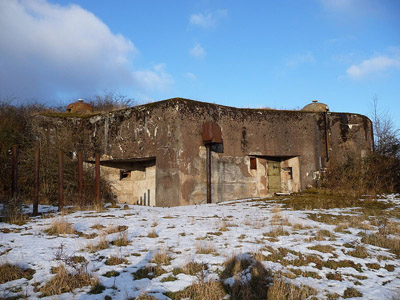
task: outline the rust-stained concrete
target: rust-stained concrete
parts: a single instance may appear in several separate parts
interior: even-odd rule
[[[102,165],[115,169],[109,179],[118,182],[120,170],[131,171],[131,180],[123,179],[114,185],[120,202],[135,203],[145,189],[151,189],[151,204],[158,206],[172,206],[206,203],[206,150],[202,137],[202,127],[204,122],[214,121],[221,127],[223,144],[218,148],[224,151],[212,152],[212,198],[214,202],[253,197],[262,197],[268,195],[268,159],[280,160],[281,176],[281,192],[295,192],[316,185],[320,175],[327,165],[340,163],[349,156],[361,157],[372,151],[372,124],[368,118],[357,114],[325,112],[269,110],[259,109],[242,109],[178,98],[166,100],[85,118],[58,118],[46,116],[37,116],[35,120],[38,136],[42,145],[55,146],[57,141],[62,142],[59,133],[70,132],[74,134],[73,142],[65,145],[64,149],[73,152],[81,149],[85,152],[87,160],[92,160],[96,152],[102,153]],[[257,169],[250,170],[250,157],[257,158]],[[153,170],[148,164],[150,160],[155,163]],[[153,178],[147,180],[139,178]]]

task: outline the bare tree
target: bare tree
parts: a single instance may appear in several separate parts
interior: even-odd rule
[[[394,122],[388,112],[379,110],[378,105],[378,98],[375,94],[372,99],[372,110],[371,117],[374,124],[374,137],[375,151],[380,154],[395,157],[400,158],[400,133],[399,129],[395,128]]]

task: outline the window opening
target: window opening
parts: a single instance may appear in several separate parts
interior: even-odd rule
[[[256,170],[257,168],[257,161],[256,157],[250,157],[250,169],[252,170]]]

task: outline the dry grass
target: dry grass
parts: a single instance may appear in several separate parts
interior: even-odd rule
[[[267,300],[294,300],[307,299],[311,296],[316,294],[316,290],[310,287],[303,285],[299,287],[287,281],[283,278],[281,274],[276,274],[273,278],[272,285],[268,289],[268,293]]]
[[[23,278],[31,279],[33,274],[36,272],[32,269],[24,269],[16,265],[8,263],[3,263],[5,264],[0,265],[0,284],[6,283],[6,282]]]
[[[218,300],[222,299],[226,296],[226,292],[221,282],[215,281],[210,281],[206,282],[203,280],[201,280],[197,283],[192,285],[181,291],[174,293],[168,292],[164,294],[173,300],[185,299],[196,300]]]
[[[99,236],[98,241],[96,242],[92,242],[88,243],[87,249],[92,253],[97,252],[97,251],[109,248],[109,244],[106,238],[106,237],[105,233],[101,233]]]
[[[25,224],[26,224],[29,219],[29,217],[28,216],[21,213],[18,208],[12,206],[12,207],[4,209],[3,213],[2,213],[5,217],[0,221],[3,221],[10,224],[13,224],[21,226]]]
[[[220,277],[222,279],[234,277],[234,282],[232,286],[228,285],[224,286],[230,295],[230,299],[235,300],[249,300],[266,299],[268,291],[268,286],[270,283],[271,273],[267,270],[264,267],[260,262],[248,256],[233,256],[227,259],[224,264],[224,269]]]
[[[388,249],[398,257],[400,257],[400,239],[398,238],[392,238],[382,234],[377,233],[373,233],[373,234],[366,235],[360,240],[364,243]]]
[[[44,286],[40,288],[41,296],[46,296],[59,295],[64,293],[73,291],[74,289],[79,288],[90,285],[94,286],[98,283],[98,279],[92,275],[84,271],[73,273],[69,273],[62,264],[57,270],[56,275],[49,280]]]
[[[175,276],[182,273],[185,274],[194,276],[195,275],[208,269],[208,266],[205,264],[199,263],[192,261],[188,263],[182,268],[174,268],[173,271],[172,271]]]
[[[113,245],[120,247],[129,245],[128,234],[125,230],[124,232],[119,232],[117,239],[116,239],[110,243]]]
[[[216,249],[214,245],[210,242],[204,242],[200,243],[197,243],[196,246],[196,253],[199,254],[211,254],[216,253]]]
[[[354,207],[361,207],[366,215],[372,215],[382,213],[386,209],[394,206],[394,204],[370,199],[365,199],[363,200],[358,197],[353,197],[321,189],[311,189],[301,193],[295,194],[287,198],[282,203],[284,207],[296,210],[326,209]]]
[[[147,237],[150,238],[157,238],[158,236],[157,231],[156,233],[155,229],[154,229],[148,233]]]
[[[228,231],[227,224],[224,220],[223,222],[222,220],[221,225],[219,229],[219,231],[224,232]]]
[[[45,230],[43,231],[46,233],[50,235],[60,235],[71,234],[75,234],[76,232],[73,226],[73,224],[69,223],[65,218],[61,217],[53,221],[51,226]]]
[[[359,258],[363,258],[363,259],[368,257],[369,255],[365,246],[361,245],[357,245],[354,250],[350,251],[349,250],[346,254],[351,256]]]
[[[94,229],[100,230],[104,228],[105,228],[105,226],[100,224],[101,223],[97,223],[93,225],[89,228]]]
[[[279,226],[274,228],[270,231],[262,234],[265,236],[272,237],[284,236],[288,236],[289,234],[289,232],[285,231],[282,226]]]
[[[292,224],[293,231],[294,230],[305,230],[313,228],[310,226],[306,226],[302,224],[298,223],[294,224]]]
[[[169,265],[171,262],[171,258],[167,250],[164,250],[156,252],[151,262],[155,263],[159,265]]]
[[[158,277],[166,273],[167,273],[164,269],[158,266],[147,266],[140,269],[133,273],[132,274],[135,280],[137,280],[145,278],[154,279],[152,278]]]
[[[335,249],[335,248],[329,245],[325,245],[319,244],[311,247],[307,247],[309,248],[307,249],[314,250],[325,253],[332,253]]]
[[[140,294],[139,296],[134,299],[132,298],[128,298],[128,300],[156,300],[158,299],[148,294],[144,293],[145,294]]]
[[[110,225],[107,229],[107,234],[111,234],[119,232],[122,232],[128,229],[128,226],[124,225]]]
[[[351,287],[349,287],[344,291],[343,298],[363,297],[362,296],[364,295],[356,289]]]
[[[113,255],[111,256],[106,260],[105,264],[108,265],[114,265],[127,264],[128,262],[127,260],[119,256]]]

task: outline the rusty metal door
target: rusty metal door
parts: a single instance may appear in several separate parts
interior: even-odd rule
[[[281,172],[280,161],[274,160],[267,160],[268,168],[268,174],[267,172],[268,178],[268,193],[272,193],[272,194],[281,192]]]

